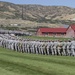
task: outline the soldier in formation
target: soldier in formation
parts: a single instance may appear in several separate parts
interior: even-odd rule
[[[35,40],[23,39],[15,37],[13,37],[9,35],[8,36],[4,35],[0,35],[0,45],[1,47],[9,49],[15,51],[25,53],[42,54],[40,55],[59,55],[63,56],[61,55],[66,56],[75,56],[75,41],[73,40],[69,41],[71,40],[65,41],[57,41],[59,40],[51,41],[53,40],[49,41],[43,41]]]

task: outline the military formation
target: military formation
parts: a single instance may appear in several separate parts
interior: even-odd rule
[[[52,41],[53,40],[47,41],[42,41],[36,40],[22,39],[15,36],[8,35],[4,34],[5,35],[1,34],[0,35],[0,46],[4,48],[19,52],[24,53],[31,53],[35,54],[48,55],[53,55],[68,56],[75,56],[75,40],[71,40],[70,42],[70,40],[66,41],[58,41],[60,40]]]

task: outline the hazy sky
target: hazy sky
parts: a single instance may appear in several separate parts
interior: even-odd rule
[[[0,0],[1,1],[11,2],[17,4],[37,4],[50,6],[54,5],[57,6],[57,5],[61,6],[65,6],[74,7],[75,9],[75,0]]]

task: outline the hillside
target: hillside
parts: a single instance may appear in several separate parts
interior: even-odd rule
[[[72,8],[64,6],[49,6],[35,5],[25,5],[15,4],[7,2],[4,2],[0,1],[0,25],[5,24],[6,25],[7,23],[7,25],[12,23],[20,22],[22,22],[18,24],[21,24],[26,26],[30,25],[31,22],[33,22],[33,25],[36,26],[41,25],[42,26],[41,24],[44,23],[45,27],[47,25],[49,25],[49,28],[51,24],[56,24],[53,26],[57,26],[59,24],[68,24],[75,23],[74,18],[75,20],[75,8]],[[25,23],[27,20],[27,24]],[[7,21],[12,20],[9,22]],[[16,22],[14,22],[15,19]],[[17,21],[18,19],[18,22]],[[36,24],[37,22],[37,25]]]
[[[24,19],[31,20],[38,20],[36,21],[40,20],[44,20],[55,19],[70,20],[72,17],[73,19],[73,17],[75,14],[75,9],[73,8],[68,7],[64,6],[49,6],[35,5],[20,5],[6,2],[0,2],[0,17],[3,18],[7,18],[5,19],[12,18],[21,18],[22,16],[22,6],[23,8],[23,15]],[[69,16],[69,17],[66,16],[70,15]]]

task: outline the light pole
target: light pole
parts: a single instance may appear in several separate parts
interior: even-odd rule
[[[22,20],[24,20],[23,13],[23,4],[22,7]]]

